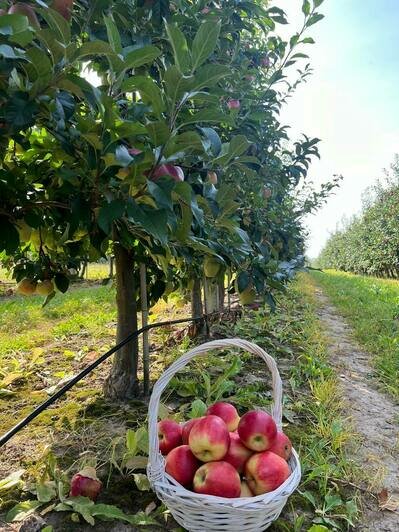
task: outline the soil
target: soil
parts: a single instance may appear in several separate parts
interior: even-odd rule
[[[367,476],[369,493],[365,496],[362,521],[354,529],[360,532],[399,532],[399,408],[390,398],[379,391],[377,382],[373,378],[373,370],[371,366],[371,356],[359,347],[353,339],[352,331],[321,291],[317,288],[316,295],[319,305],[318,313],[328,339],[329,359],[338,374],[347,408],[354,430],[359,436],[359,443],[352,456]],[[385,499],[396,510],[392,511],[379,509]]]

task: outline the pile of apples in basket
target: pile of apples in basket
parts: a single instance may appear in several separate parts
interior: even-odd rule
[[[158,423],[159,446],[162,454],[166,456],[165,471],[184,487],[197,493],[229,498],[250,497],[268,493],[278,488],[291,474],[287,461],[291,455],[292,447],[290,440],[284,433],[278,431],[275,421],[267,412],[255,410],[245,413],[241,418],[233,405],[225,402],[217,402],[208,408],[205,416],[191,420],[181,425],[174,420],[164,419]]]

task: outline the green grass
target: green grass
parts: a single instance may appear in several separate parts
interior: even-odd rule
[[[385,390],[391,394],[395,399],[399,400],[399,282],[394,280],[388,280],[351,274],[337,271],[328,270],[324,272],[312,272],[312,276],[325,292],[333,303],[352,326],[356,340],[372,355],[377,375]]]

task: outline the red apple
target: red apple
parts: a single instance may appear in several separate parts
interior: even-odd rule
[[[223,460],[229,463],[240,473],[242,473],[246,462],[253,453],[253,451],[249,449],[242,443],[238,434],[234,432],[230,432],[230,444],[229,449]]]
[[[167,455],[172,449],[182,444],[182,428],[176,421],[168,419],[163,419],[158,424],[158,428],[159,446],[160,450],[163,455]]]
[[[240,417],[235,407],[229,403],[223,402],[217,402],[209,407],[206,413],[208,415],[214,415],[220,417],[226,424],[229,431],[232,432],[236,430],[240,421]]]
[[[220,460],[227,454],[230,442],[229,432],[225,423],[221,418],[213,415],[209,415],[200,419],[193,425],[189,434],[189,446],[195,456],[200,460],[204,462],[208,462]]]
[[[73,497],[78,496],[82,496],[87,497],[94,501],[97,497],[101,489],[102,485],[101,481],[97,477],[95,469],[92,467],[85,467],[79,472],[73,476],[71,482],[69,495]]]
[[[253,497],[253,495],[246,481],[241,481],[241,490],[240,497]]]
[[[222,461],[215,461],[204,464],[200,467],[195,474],[193,482],[193,488],[196,493],[211,495],[228,498],[233,498],[240,497],[241,489],[241,484],[239,474],[229,463]]]
[[[240,109],[240,100],[235,99],[231,99],[227,101],[227,106],[230,110],[235,109]]]
[[[134,156],[138,155],[142,153],[142,150],[139,149],[134,147],[132,147],[128,149],[128,153],[133,156]]]
[[[259,495],[270,492],[278,488],[291,474],[288,464],[283,458],[269,451],[266,451],[261,453],[257,453],[250,457],[245,466],[245,477],[251,492],[255,495]]]
[[[263,411],[249,411],[241,417],[238,427],[238,433],[245,446],[254,451],[261,452],[269,449],[275,439],[277,432],[276,424],[271,416],[267,413]]]
[[[290,458],[292,451],[292,444],[289,438],[282,432],[278,432],[275,439],[271,446],[268,450],[287,460]]]
[[[203,418],[195,418],[186,422],[182,427],[182,440],[185,445],[189,443],[189,435],[190,433],[192,428],[197,421]]]
[[[61,15],[67,20],[69,21],[71,18],[72,11],[74,0],[53,0],[51,7]]]
[[[175,448],[170,451],[166,458],[165,471],[183,486],[187,486],[191,485],[196,471],[199,467],[200,463],[191,451],[188,445],[182,445]]]
[[[11,6],[8,11],[8,14],[16,14],[23,15],[27,17],[30,25],[38,30],[40,27],[40,25],[34,9],[31,5],[24,2],[17,2]]]
[[[160,178],[165,176],[170,177],[176,181],[176,182],[180,182],[184,181],[185,176],[183,171],[181,167],[168,164],[162,164],[157,166],[154,171],[152,175],[152,181],[156,181]]]

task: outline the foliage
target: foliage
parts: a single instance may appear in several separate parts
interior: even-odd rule
[[[385,185],[379,184],[367,191],[361,215],[356,217],[348,223],[340,230],[336,231],[328,240],[318,259],[319,266],[323,268],[331,268],[361,274],[395,278],[399,277],[399,233],[398,228],[399,206],[399,158],[397,157],[391,167],[391,173],[386,181]]]
[[[332,271],[327,271],[322,273],[312,271],[312,275],[327,293],[333,304],[337,306],[352,326],[357,339],[368,351],[374,355],[374,363],[378,377],[387,391],[395,398],[399,398],[399,359],[398,338],[399,288],[396,281],[362,277],[347,273]]]

